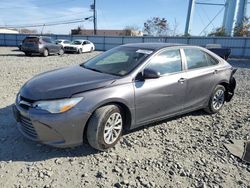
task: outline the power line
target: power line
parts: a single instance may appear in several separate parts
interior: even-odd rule
[[[221,7],[223,8],[219,10],[219,11],[207,25],[200,33],[199,35],[201,35],[210,25],[217,17],[218,15],[219,17],[219,15],[223,10],[225,7]]]
[[[201,8],[206,16],[209,22],[211,21],[211,20],[206,11],[203,7],[202,5]],[[215,27],[213,23],[211,23],[213,27],[214,29]]]
[[[196,4],[203,5],[212,5],[221,6],[225,6],[225,4],[217,3],[206,3],[200,2],[196,2]]]
[[[49,17],[41,17],[37,19],[50,19],[54,18],[55,19],[62,18],[69,17],[77,15],[82,15],[82,11],[81,13],[71,14],[63,16]],[[25,25],[23,24],[17,24],[20,25]],[[25,20],[24,19],[24,21],[25,21]],[[28,21],[28,20],[27,19],[27,21]],[[18,22],[17,21],[17,23],[18,23]]]
[[[51,26],[60,25],[69,24],[82,22],[90,19],[91,18],[93,17],[91,16],[89,17],[88,17],[81,19],[68,20],[64,21],[53,22],[43,23],[29,24],[31,25],[26,24],[28,25],[7,25],[4,27],[19,28],[25,28],[38,27]]]
[[[30,6],[26,8],[39,8],[44,6],[53,5],[61,4],[67,2],[69,2],[69,0],[65,0],[63,1],[58,2],[48,3],[40,4],[36,6]],[[22,6],[15,6],[7,8],[5,7],[0,7],[0,9],[16,9],[20,8],[24,9],[26,7]],[[74,1],[76,0],[72,0],[70,2]]]

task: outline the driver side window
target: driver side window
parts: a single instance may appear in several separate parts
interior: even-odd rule
[[[160,53],[154,57],[152,59],[147,67],[153,69],[158,72],[162,75],[179,72],[182,71],[182,63],[181,59],[180,50],[178,49],[174,49],[176,50],[167,50],[163,52]]]

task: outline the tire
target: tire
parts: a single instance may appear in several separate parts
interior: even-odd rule
[[[60,56],[64,54],[64,50],[61,48],[58,53],[59,56],[60,54]]]
[[[92,46],[90,52],[91,54],[94,50]]]
[[[87,129],[87,139],[90,145],[94,148],[101,151],[104,151],[114,146],[119,140],[122,134],[123,124],[124,120],[123,115],[121,110],[118,106],[114,105],[109,105],[101,107],[94,112],[89,121]],[[110,129],[110,127],[115,127],[118,129]],[[116,123],[114,123],[113,119],[115,119]],[[112,139],[113,136],[113,141]]]
[[[82,48],[78,49],[77,53],[80,54],[82,54],[82,49],[80,49]]]
[[[26,57],[27,56],[31,56],[32,54],[28,52],[25,52]]]
[[[224,86],[220,85],[217,85],[214,90],[211,96],[210,95],[209,103],[207,108],[205,108],[205,111],[209,113],[210,114],[214,114],[220,111],[222,108],[224,104],[225,100],[225,93],[226,95],[225,91],[226,91]]]
[[[48,49],[44,49],[43,54],[44,57],[46,57],[50,54],[49,53]]]

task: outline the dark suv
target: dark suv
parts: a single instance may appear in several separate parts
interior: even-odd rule
[[[50,37],[38,36],[29,36],[31,37],[26,37],[23,41],[21,48],[21,52],[22,50],[24,52],[26,56],[30,56],[34,53],[37,53],[42,55],[45,57],[49,55],[50,54],[57,54],[62,55],[64,52],[63,47],[60,45],[55,44]]]

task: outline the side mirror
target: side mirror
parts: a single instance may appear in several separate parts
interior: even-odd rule
[[[142,73],[142,77],[145,79],[155,79],[160,77],[160,73],[159,72],[155,70],[150,68],[145,68],[147,69],[144,69]]]

